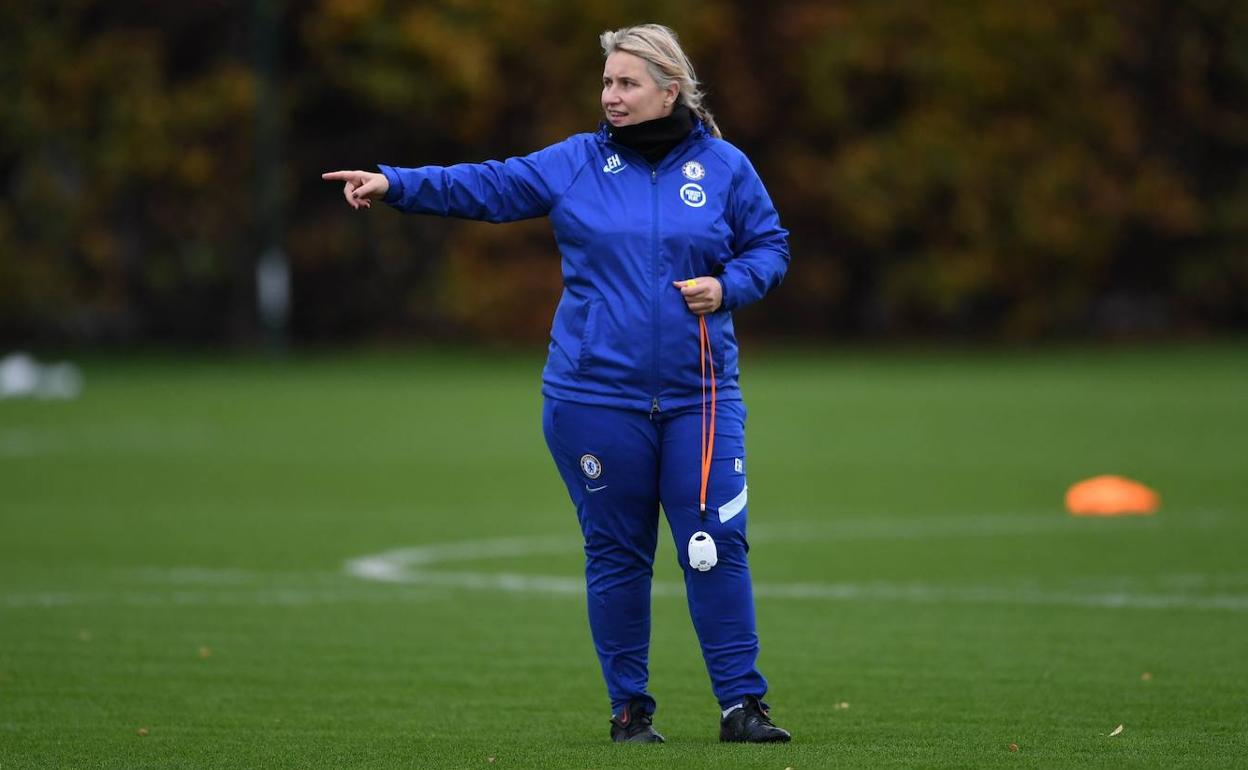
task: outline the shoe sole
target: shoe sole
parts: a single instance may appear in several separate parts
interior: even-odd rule
[[[656,739],[641,739],[637,738],[621,740],[613,740],[614,743],[639,743],[643,744],[654,743],[663,743],[666,741],[660,737]]]
[[[791,741],[791,735],[785,735],[757,740],[753,740],[742,738],[726,738],[721,736],[720,742],[751,743],[786,743]]]

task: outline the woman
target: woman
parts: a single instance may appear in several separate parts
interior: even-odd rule
[[[326,173],[324,179],[342,181],[347,202],[356,210],[378,199],[403,211],[501,222],[548,215],[562,256],[564,290],[556,312],[543,379],[545,439],[576,508],[584,537],[589,623],[612,705],[611,738],[619,742],[663,742],[651,723],[656,703],[647,691],[651,582],[660,504],[665,512],[684,570],[689,607],[721,713],[721,741],[786,742],[791,736],[771,722],[763,700],[768,684],[757,668],[758,643],[747,557],[744,422],[731,311],[757,300],[779,283],[788,264],[787,234],[757,174],[741,152],[721,139],[689,62],[670,28],[649,24],[602,33],[604,64],[602,98],[605,120],[595,133],[578,134],[528,156],[478,164]]]

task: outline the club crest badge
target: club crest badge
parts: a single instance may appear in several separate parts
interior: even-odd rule
[[[706,196],[704,190],[700,185],[693,183],[687,183],[680,188],[679,193],[682,201],[687,205],[691,207],[698,208],[704,206],[706,202]]]
[[[691,181],[700,181],[705,175],[705,170],[701,163],[697,161],[689,161],[682,166],[682,172],[685,178]]]
[[[580,467],[585,476],[590,479],[596,479],[602,474],[602,464],[594,455],[586,453],[580,459]]]

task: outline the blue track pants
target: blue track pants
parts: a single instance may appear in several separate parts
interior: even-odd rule
[[[756,666],[758,647],[751,582],[747,560],[744,427],[745,407],[739,400],[718,403],[716,433],[705,517],[699,513],[701,407],[653,414],[546,399],[542,422],[547,443],[576,509],[584,540],[589,623],[613,710],[616,714],[632,700],[644,701],[653,712],[654,700],[647,690],[651,586],[660,504],[666,514],[685,582],[689,608],[716,698],[725,709],[749,694],[762,698],[768,685]],[[704,573],[690,568],[687,555],[689,538],[699,530],[709,533],[716,545],[719,564]]]

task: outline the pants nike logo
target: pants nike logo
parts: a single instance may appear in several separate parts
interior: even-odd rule
[[[585,487],[588,492],[594,493],[602,490],[608,487],[604,485],[597,487],[590,487],[587,483]]]

